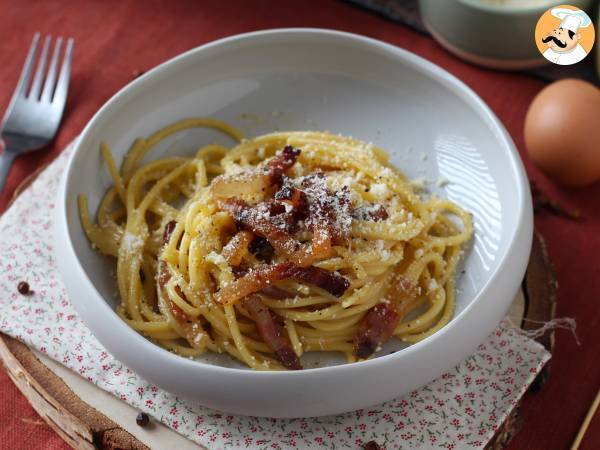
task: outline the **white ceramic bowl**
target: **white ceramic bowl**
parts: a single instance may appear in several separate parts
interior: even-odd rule
[[[528,185],[519,156],[507,132],[484,103],[469,88],[439,67],[399,48],[361,36],[325,30],[293,29],[258,32],[224,39],[190,51],[163,64],[126,86],[101,108],[85,128],[70,159],[60,192],[56,231],[58,258],[68,293],[81,317],[109,352],[150,381],[171,392],[216,409],[238,414],[278,417],[298,417],[334,414],[376,404],[406,393],[430,381],[471,353],[500,322],[519,286],[528,260],[532,234],[532,211]],[[448,326],[418,344],[364,362],[338,365],[335,357],[321,362],[325,367],[286,372],[256,372],[215,359],[191,360],[169,353],[126,326],[116,314],[114,263],[94,252],[83,232],[77,215],[76,195],[87,192],[93,212],[110,182],[97,148],[101,139],[110,143],[118,163],[136,136],[144,136],[173,121],[194,116],[215,117],[229,122],[253,135],[279,129],[325,129],[371,141],[391,152],[393,162],[411,176],[432,179],[431,190],[451,199],[474,213],[476,236],[465,255],[464,274],[459,277],[456,314]],[[224,138],[204,130],[193,130],[172,138],[148,157],[193,152],[200,144]],[[451,183],[438,189],[434,181],[446,177]]]

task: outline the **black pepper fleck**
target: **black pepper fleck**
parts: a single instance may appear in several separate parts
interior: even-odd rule
[[[138,426],[142,427],[146,427],[149,423],[150,420],[148,415],[145,413],[141,412],[137,415],[136,420],[136,422]]]

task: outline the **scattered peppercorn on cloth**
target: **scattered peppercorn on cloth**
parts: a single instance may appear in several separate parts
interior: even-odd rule
[[[482,448],[491,438],[551,355],[542,346],[503,322],[471,356],[427,385],[405,396],[374,407],[334,416],[302,419],[273,419],[228,415],[187,402],[149,383],[111,356],[94,337],[72,307],[63,286],[54,255],[53,220],[57,187],[68,158],[68,148],[20,196],[0,219],[0,330],[22,341],[77,372],[86,379],[199,444],[211,449],[232,448],[290,449],[295,448],[357,448],[373,439],[386,449],[431,448]],[[18,292],[17,284],[25,279],[33,292],[25,295]]]

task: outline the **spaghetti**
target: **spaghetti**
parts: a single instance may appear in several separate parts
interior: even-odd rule
[[[313,351],[341,351],[350,362],[370,357],[392,336],[412,344],[432,334],[448,323],[454,312],[455,274],[463,246],[472,236],[472,217],[451,201],[436,198],[422,200],[414,193],[410,182],[388,162],[386,154],[378,148],[353,138],[321,132],[276,132],[245,141],[237,130],[222,122],[210,119],[189,119],[175,123],[145,138],[137,139],[118,168],[106,143],[99,147],[113,181],[98,208],[96,224],[89,217],[86,195],[78,196],[82,226],[95,249],[116,259],[118,288],[122,302],[117,311],[125,322],[166,349],[186,357],[195,357],[207,351],[226,352],[255,370],[300,369],[302,353]],[[213,144],[200,148],[194,157],[170,157],[142,164],[145,155],[162,140],[175,133],[193,127],[210,127],[221,131],[238,142],[232,149]]]

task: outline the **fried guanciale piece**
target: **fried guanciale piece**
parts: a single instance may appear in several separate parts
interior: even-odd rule
[[[358,329],[354,338],[354,353],[357,358],[364,359],[370,356],[383,344],[389,340],[392,336],[396,327],[405,315],[408,309],[416,299],[418,294],[418,288],[410,280],[398,275],[389,288],[386,301],[378,304],[369,310],[359,323]]]
[[[290,146],[286,146],[284,149],[266,162],[265,166],[253,171],[249,171],[231,175],[222,175],[214,179],[211,184],[211,188],[216,197],[221,199],[239,197],[240,193],[244,193],[245,197],[251,197],[255,199],[262,198],[266,192],[273,186],[280,186],[285,174],[294,164],[301,151]]]
[[[283,334],[283,327],[277,322],[269,309],[262,301],[258,295],[250,295],[244,300],[243,304],[255,322],[258,333],[267,346],[273,351],[278,361],[282,363],[286,368],[294,370],[301,370],[302,367],[298,357],[293,350],[290,344]]]
[[[354,219],[368,221],[380,221],[385,220],[389,218],[387,211],[383,205],[377,205],[372,205],[368,207],[364,207],[356,208],[352,211],[352,216]]]
[[[244,257],[248,252],[250,243],[253,241],[254,237],[252,233],[248,231],[238,231],[223,248],[222,255],[230,266],[235,267],[240,265]]]
[[[290,262],[286,262],[272,265],[262,265],[248,271],[245,275],[223,287],[215,295],[215,299],[222,304],[231,304],[249,295],[259,292],[275,283],[273,282],[291,278],[303,281],[319,287],[337,297],[341,296],[349,286],[349,281],[338,273],[315,267],[302,267]]]
[[[294,165],[301,152],[301,149],[296,149],[289,145],[287,145],[277,154],[267,162],[265,171],[272,185],[281,185],[284,174]]]
[[[301,263],[300,259],[303,257],[302,244],[291,235],[289,227],[289,213],[285,213],[285,206],[282,205],[283,211],[278,214],[279,210],[274,203],[278,200],[265,201],[253,206],[252,206],[241,200],[234,200],[230,199],[219,203],[220,208],[228,213],[234,220],[239,229],[252,231],[255,235],[266,239],[277,253],[296,263]]]
[[[255,236],[249,247],[249,251],[259,260],[269,262],[273,258],[274,254],[274,249],[270,243],[265,238],[261,237]]]
[[[400,316],[393,305],[389,303],[380,303],[370,309],[361,321],[356,335],[354,339],[354,351],[356,358],[365,359],[372,355],[377,349],[381,345],[387,341],[393,334],[395,328],[401,320]]]
[[[252,205],[241,199],[229,199],[219,201],[219,207],[230,214],[239,229],[252,231],[256,235],[266,239],[276,252],[287,260],[301,267],[308,267],[316,261],[331,256],[333,242],[341,243],[346,241],[352,218],[350,214],[351,206],[349,192],[346,188],[333,193],[326,188],[323,173],[315,173],[304,178],[301,183],[301,188],[294,186],[287,178],[283,179],[281,189],[275,193],[275,198]],[[312,233],[310,244],[301,244],[292,234],[302,226],[308,228]]]

